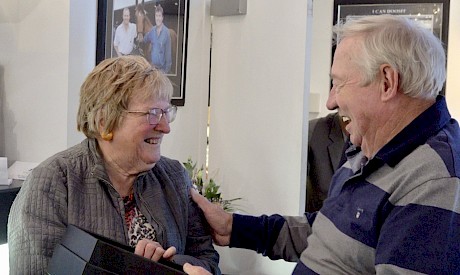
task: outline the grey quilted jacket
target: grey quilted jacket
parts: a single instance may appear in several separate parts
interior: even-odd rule
[[[128,244],[127,228],[124,219],[124,205],[122,199],[113,187],[105,171],[102,159],[98,152],[97,143],[94,139],[85,139],[83,142],[51,157],[36,167],[23,184],[21,189],[11,208],[8,224],[10,274],[41,274],[46,272],[47,264],[52,255],[54,248],[60,241],[69,223],[123,243]],[[178,252],[173,261],[180,264],[187,262],[205,267],[214,274],[221,274],[218,266],[219,256],[212,244],[212,238],[204,226],[205,221],[198,207],[193,202],[189,193],[190,181],[186,171],[178,161],[162,157],[153,169],[138,175],[134,185],[134,194],[136,202],[141,211],[155,228],[157,240],[165,248],[175,246]]]

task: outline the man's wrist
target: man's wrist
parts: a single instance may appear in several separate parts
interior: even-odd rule
[[[233,214],[229,214],[228,216],[227,225],[227,229],[226,229],[228,233],[228,235],[231,235],[233,224]]]

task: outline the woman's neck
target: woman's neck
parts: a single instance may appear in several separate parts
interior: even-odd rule
[[[104,154],[103,158],[104,160],[105,168],[108,176],[113,186],[118,193],[123,197],[128,195],[132,193],[133,187],[134,182],[138,174],[133,174],[124,169],[118,164],[116,160],[110,157],[110,154]]]
[[[132,193],[133,189],[134,182],[136,178],[136,175],[131,175],[124,173],[120,172],[120,170],[116,168],[111,164],[107,162],[106,161],[106,165],[105,165],[107,173],[112,184],[116,191],[123,197],[130,195]]]

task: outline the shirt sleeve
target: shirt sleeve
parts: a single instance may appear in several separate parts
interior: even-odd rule
[[[264,215],[257,217],[245,215],[234,214],[232,232],[230,243],[230,247],[234,247],[250,249],[269,257],[272,260],[281,259],[294,262],[299,260],[300,255],[307,245],[306,239],[311,232],[311,227],[305,215],[300,217],[275,215],[268,216]]]
[[[62,237],[66,229],[66,218],[65,213],[67,213],[66,198],[67,191],[59,172],[47,167],[37,166],[22,185],[21,189],[12,206],[10,213],[8,227],[9,256],[10,260],[10,274],[39,274],[46,273],[47,264],[51,258],[55,247]]]

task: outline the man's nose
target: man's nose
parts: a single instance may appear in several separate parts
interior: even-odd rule
[[[336,92],[334,87],[332,87],[329,93],[328,100],[327,98],[326,106],[328,110],[334,110],[338,108],[338,105],[336,101]]]

